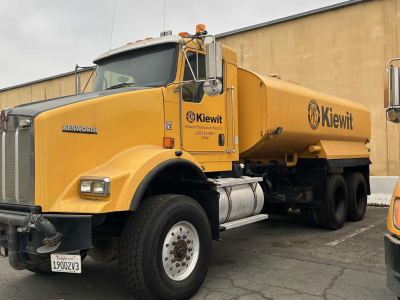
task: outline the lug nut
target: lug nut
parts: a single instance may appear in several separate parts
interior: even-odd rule
[[[188,237],[185,235],[183,235],[183,239],[186,239]]]
[[[181,238],[180,234],[179,236],[178,234],[177,239],[180,240]]]
[[[174,250],[170,250],[170,254],[174,254],[176,252]]]
[[[188,255],[186,255],[186,260],[190,260],[190,256]]]
[[[177,262],[176,267],[180,267],[180,263],[178,263]]]
[[[173,241],[172,244],[174,246],[178,243],[175,241]]]
[[[176,259],[174,258],[170,261],[173,263],[175,263]]]
[[[190,247],[188,247],[188,251],[191,252],[192,250],[192,248]]]
[[[187,244],[190,244],[191,242],[191,240],[189,238],[187,241]]]
[[[187,264],[184,262],[182,262],[182,266],[185,266]]]

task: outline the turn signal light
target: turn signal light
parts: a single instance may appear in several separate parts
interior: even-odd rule
[[[180,31],[179,36],[184,37],[190,34],[187,32],[181,32]]]
[[[148,38],[144,39],[146,40],[150,40],[154,38],[150,37]]]
[[[393,216],[393,220],[394,226],[398,229],[400,229],[400,199],[398,198],[396,198],[394,203]]]
[[[197,25],[196,26],[196,34],[200,34],[198,33],[202,32],[206,31],[205,26],[204,24],[199,24]]]
[[[174,138],[172,137],[164,137],[163,140],[163,147],[166,148],[170,149],[174,148]]]

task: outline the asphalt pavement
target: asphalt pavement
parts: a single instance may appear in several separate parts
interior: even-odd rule
[[[270,219],[222,233],[222,241],[214,241],[210,268],[204,284],[192,299],[199,300],[249,299],[292,300],[336,300],[349,299],[394,300],[398,299],[385,287],[386,279],[383,236],[386,232],[387,208],[368,207],[364,220],[357,222],[347,222],[342,230],[332,231],[316,228],[310,228],[303,225],[298,212],[291,212],[283,217],[270,215]],[[25,271],[15,271],[9,266],[7,258],[0,258],[0,299],[27,299],[31,300],[42,299],[98,299],[132,299],[120,280],[117,263],[99,264],[90,259],[83,261],[83,274],[59,274],[52,276],[41,276]]]

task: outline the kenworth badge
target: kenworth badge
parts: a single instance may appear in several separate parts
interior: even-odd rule
[[[97,134],[97,128],[95,127],[77,126],[69,125],[63,125],[63,127],[62,131],[65,132],[80,133],[93,134]]]

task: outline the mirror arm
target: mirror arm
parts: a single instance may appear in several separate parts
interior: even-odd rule
[[[190,69],[193,76],[194,80],[196,80],[196,78],[191,66],[189,61],[188,59],[185,51],[186,47],[182,46],[182,50],[181,50],[183,53],[185,57],[187,63]]]

